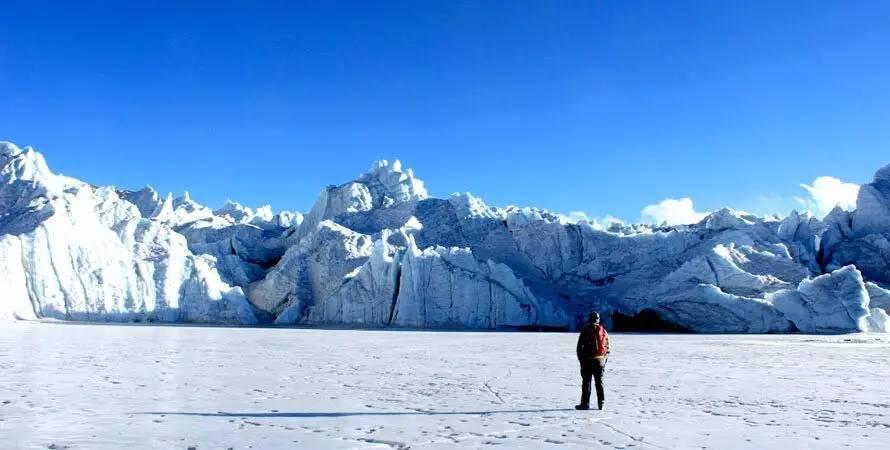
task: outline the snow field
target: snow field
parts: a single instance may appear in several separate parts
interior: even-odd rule
[[[312,330],[307,329],[120,326],[19,322],[0,328],[0,439],[3,448],[332,448],[336,449],[557,448],[673,449],[678,448],[752,449],[825,448],[882,448],[890,437],[890,338],[879,335],[818,336],[656,335],[614,334],[612,340],[613,353],[606,372],[606,411],[573,411],[578,400],[580,379],[574,355],[575,334]]]

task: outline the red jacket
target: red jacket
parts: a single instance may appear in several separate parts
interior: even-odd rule
[[[580,332],[576,352],[579,360],[601,359],[607,356],[609,352],[609,341],[608,334],[602,324],[586,325]]]

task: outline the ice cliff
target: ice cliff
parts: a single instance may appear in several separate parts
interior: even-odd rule
[[[873,182],[862,187],[855,212],[837,209],[822,220],[794,212],[782,219],[758,217],[728,209],[718,210],[692,226],[611,225],[607,228],[533,208],[494,208],[467,193],[431,199],[422,181],[398,162],[379,162],[352,181],[324,188],[309,213],[273,212],[267,207],[252,209],[231,201],[214,211],[188,196],[161,195],[149,186],[136,192],[96,187],[51,172],[39,152],[3,142],[0,153],[0,318],[120,321],[142,320],[247,324],[262,323],[372,327],[504,329],[574,329],[588,310],[596,308],[614,329],[678,329],[691,331],[751,333],[889,331],[890,284],[890,166],[878,171]]]
[[[51,173],[42,155],[30,148],[21,149],[9,143],[0,143],[0,318],[49,318],[67,320],[124,321],[137,320],[169,322],[181,321],[249,324],[256,323],[257,319],[241,288],[231,286],[222,281],[213,258],[190,253],[185,237],[161,222],[144,218],[137,205],[125,200],[112,187],[96,188],[76,180]]]

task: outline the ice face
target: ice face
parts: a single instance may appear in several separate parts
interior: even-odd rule
[[[868,304],[869,298],[860,273],[851,265],[834,272],[801,282],[797,289],[779,292],[769,297],[776,309],[800,331],[808,333],[832,333],[850,331],[866,331],[866,318],[869,314]]]
[[[829,230],[824,234],[826,243],[823,253],[823,266],[825,270],[832,270],[848,265],[855,265],[862,273],[867,280],[883,283],[890,283],[890,272],[887,267],[887,261],[890,261],[890,189],[890,166],[886,166],[877,172],[872,183],[863,185],[859,191],[856,210],[846,215],[835,210],[825,220]]]
[[[0,143],[0,284],[5,294],[0,301],[0,317],[94,320],[138,320],[327,325],[476,329],[533,328],[573,329],[591,309],[599,310],[610,327],[614,313],[633,321],[647,313],[689,331],[754,333],[799,331],[816,332],[885,331],[889,276],[885,261],[890,260],[890,186],[882,168],[871,185],[862,186],[857,211],[834,210],[823,221],[794,211],[785,218],[761,218],[724,207],[692,225],[669,226],[574,223],[541,208],[492,207],[470,194],[456,194],[447,199],[430,198],[423,183],[399,162],[380,161],[354,180],[324,189],[305,217],[299,213],[275,213],[268,207],[252,208],[230,201],[214,211],[186,194],[163,196],[150,187],[135,192],[96,187],[51,173],[41,153]]]
[[[113,188],[94,188],[86,184],[52,174],[39,154],[30,149],[21,150],[6,144],[3,148],[1,197],[8,200],[0,208],[3,218],[0,222],[0,265],[6,269],[0,276],[0,288],[5,293],[0,305],[0,314],[8,317],[108,321],[179,321],[248,324],[256,323],[256,319],[240,288],[233,288],[222,282],[207,257],[194,255],[188,250],[185,238],[159,222],[143,218],[137,205],[120,198]]]

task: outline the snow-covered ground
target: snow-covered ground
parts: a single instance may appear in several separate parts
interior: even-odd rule
[[[624,448],[628,449],[701,448],[885,448],[890,438],[890,339],[886,335],[802,336],[613,335],[613,355],[607,368],[607,410],[576,412],[579,379],[572,334],[308,330],[304,329],[118,326],[18,322],[0,327],[0,440],[2,448],[417,448]]]

